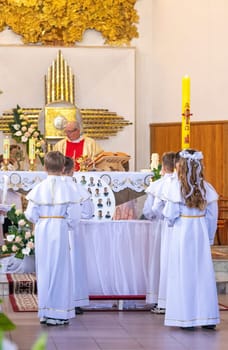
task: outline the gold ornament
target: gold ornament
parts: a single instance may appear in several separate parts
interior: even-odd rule
[[[129,45],[131,40],[138,37],[137,25],[139,17],[134,7],[136,0],[66,0],[2,0],[0,6],[0,32],[7,26],[17,34],[21,35],[24,43],[36,43],[46,45],[71,46],[78,42],[82,41],[84,32],[88,29],[93,29],[101,33],[105,40],[105,44],[116,46]]]

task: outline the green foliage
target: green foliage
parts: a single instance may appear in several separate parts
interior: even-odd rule
[[[152,177],[153,181],[155,181],[161,178],[161,170],[162,166],[160,163],[157,168],[153,168],[152,173],[153,171],[153,175]]]
[[[34,344],[31,350],[46,350],[47,340],[47,335],[46,333],[42,333],[35,343]]]
[[[15,329],[16,327],[15,325],[4,313],[0,312],[0,331],[10,331]]]
[[[4,313],[0,312],[0,350],[2,349],[2,345],[4,337],[4,332],[6,332],[11,331],[16,329],[16,326]],[[40,336],[33,345],[31,350],[46,350],[47,344],[47,337],[48,337],[46,333],[42,333]],[[2,300],[0,300],[0,303],[2,303]]]

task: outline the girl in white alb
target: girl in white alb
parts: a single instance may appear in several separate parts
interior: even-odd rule
[[[180,152],[180,159],[176,177],[172,177],[167,181],[163,192],[166,199],[165,206],[163,210],[163,214],[169,225],[173,227],[169,258],[168,270],[167,295],[165,321],[165,325],[170,326],[178,326],[184,329],[189,329],[193,330],[195,326],[201,326],[208,329],[215,329],[216,325],[220,322],[216,284],[210,246],[213,242],[217,226],[218,207],[217,203],[218,195],[212,186],[204,180],[202,161],[203,157],[202,153],[194,150],[184,150]]]

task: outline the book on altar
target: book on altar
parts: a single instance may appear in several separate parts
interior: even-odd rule
[[[129,161],[131,157],[127,154],[122,152],[102,152],[95,158],[94,158],[93,162],[91,162],[89,166],[89,170],[96,169],[100,171],[125,171],[127,170],[128,162]]]

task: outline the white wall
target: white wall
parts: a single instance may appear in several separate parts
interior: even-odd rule
[[[187,73],[191,79],[191,104],[192,120],[196,121],[205,120],[227,120],[228,72],[228,47],[227,43],[228,29],[227,15],[228,11],[228,0],[151,0],[137,2],[141,17],[140,38],[137,43],[136,48],[138,55],[136,60],[137,64],[137,112],[136,116],[137,124],[140,129],[137,135],[137,164],[140,169],[145,165],[148,155],[146,146],[149,139],[148,123],[173,122],[181,121],[182,91],[182,77]]]
[[[199,0],[181,0],[161,0],[153,2],[153,79],[157,83],[153,85],[153,118],[158,121],[177,121],[181,110],[181,77],[187,73],[191,78],[191,110],[193,114],[193,120],[219,120],[227,119],[226,104],[228,89],[228,48],[226,43],[228,31],[228,23],[227,19],[228,3],[226,0]]]
[[[226,105],[228,90],[228,48],[227,44],[228,24],[227,18],[228,0],[137,0],[136,5],[140,18],[139,29],[139,38],[132,41],[131,45],[136,47],[136,121],[135,125],[136,141],[136,170],[147,167],[150,161],[149,142],[149,124],[153,122],[171,122],[180,121],[181,107],[181,79],[185,74],[189,74],[191,78],[191,109],[193,121],[202,120],[227,120]],[[88,30],[83,41],[79,46],[103,46],[103,40],[100,34]],[[7,31],[7,33],[0,33],[0,44],[19,43],[20,39]],[[13,107],[17,101],[17,96],[12,96]],[[0,103],[4,99],[4,95],[0,95]],[[118,104],[114,110],[118,111]],[[2,88],[0,80],[0,89]]]

